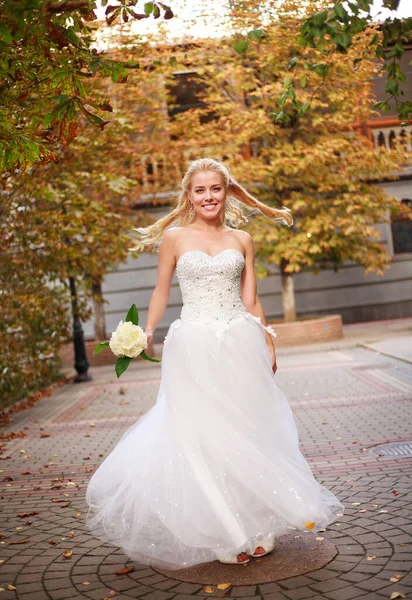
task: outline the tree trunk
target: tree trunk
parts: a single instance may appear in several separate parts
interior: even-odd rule
[[[284,317],[285,322],[291,322],[296,321],[295,294],[294,291],[294,285],[293,274],[286,272],[282,269],[281,273],[282,279],[282,301]]]
[[[107,337],[106,334],[105,313],[104,308],[104,302],[102,292],[102,278],[92,280],[92,297],[93,303],[94,321],[94,325],[95,341],[105,341]]]

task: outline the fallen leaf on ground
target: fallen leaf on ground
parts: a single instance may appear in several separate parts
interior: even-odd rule
[[[391,600],[394,600],[398,598],[406,598],[406,596],[400,592],[393,592],[390,597]]]
[[[225,590],[229,588],[233,584],[229,583],[220,583],[222,584],[218,584],[217,587],[220,590]]]
[[[82,585],[86,585],[84,586],[90,585],[90,582],[89,581],[86,581],[82,582]]]
[[[315,538],[317,542],[318,541],[323,541],[324,539],[324,537],[319,536]]]
[[[353,502],[352,505],[354,506],[358,506],[362,504],[359,502]]]
[[[40,438],[46,438],[51,437],[51,435],[46,433],[41,433],[40,436]]]
[[[61,499],[53,498],[50,500],[54,503],[62,503],[67,501],[65,499]]]
[[[395,496],[399,495],[399,494],[398,490],[394,489],[396,490],[392,490],[392,492]]]
[[[55,545],[58,543],[54,540],[50,540],[47,542],[51,545]]]
[[[405,576],[400,574],[396,574],[388,580],[391,582],[396,583]]]
[[[31,512],[26,512],[17,514],[17,517],[24,518],[30,516],[36,515],[39,513],[35,511],[29,511]]]
[[[368,511],[366,509],[362,509],[357,512],[362,513],[364,513]]]
[[[29,540],[22,540],[20,541],[9,541],[8,544],[11,545],[15,545],[28,543]]]
[[[117,594],[118,593],[114,590],[110,590],[109,593],[109,595],[113,596]]]
[[[370,561],[376,559],[376,556],[368,556],[367,559],[368,560]]]
[[[300,539],[301,537],[301,535],[295,535],[294,538],[296,539]]]
[[[7,588],[9,591],[13,591],[16,590],[16,587],[10,584],[9,585],[8,583]]]
[[[70,558],[72,556],[73,552],[72,550],[67,550],[69,551],[66,551],[62,553],[65,558]]]
[[[74,531],[70,531],[69,536],[71,538],[73,538],[75,535]]]
[[[134,567],[128,567],[115,572],[115,575],[120,575],[127,574],[133,571],[134,571]]]
[[[215,590],[216,589],[210,586],[205,586],[204,589],[205,592],[208,593],[213,593]]]
[[[33,474],[29,471],[25,471],[21,472],[21,475],[29,475]]]
[[[384,509],[383,509],[378,512],[380,513],[388,513],[388,510]]]
[[[90,425],[89,423],[90,427],[95,427],[96,426],[95,423],[90,423]]]
[[[312,530],[314,528],[315,524],[314,522],[305,522],[304,525],[305,525],[307,529]]]

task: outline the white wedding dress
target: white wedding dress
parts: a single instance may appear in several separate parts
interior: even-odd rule
[[[334,494],[318,482],[300,451],[297,429],[289,403],[275,381],[264,333],[271,329],[245,310],[240,297],[240,279],[244,264],[243,254],[235,249],[225,249],[213,257],[199,250],[186,251],[177,262],[176,271],[183,298],[182,316],[171,324],[166,336],[161,367],[161,381],[156,404],[145,415],[126,431],[115,447],[91,477],[86,494],[88,509],[85,525],[96,537],[119,546],[127,556],[141,563],[173,569],[217,559],[215,551],[227,550],[235,554],[245,550],[253,553],[257,535],[289,533],[291,527],[307,531],[307,524],[314,523],[314,532],[337,520],[336,514],[344,512],[344,507]]]

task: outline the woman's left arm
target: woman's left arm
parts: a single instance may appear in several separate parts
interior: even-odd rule
[[[245,266],[242,273],[241,284],[241,293],[242,301],[247,311],[253,315],[260,318],[263,325],[267,325],[265,314],[257,293],[257,288],[255,270],[255,255],[253,241],[252,237],[246,232],[242,231],[242,239],[245,250]],[[272,361],[272,369],[275,374],[277,368],[275,346],[274,348],[273,338],[269,332],[265,331],[265,338]]]

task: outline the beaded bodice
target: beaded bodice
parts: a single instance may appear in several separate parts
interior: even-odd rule
[[[245,258],[239,250],[232,248],[228,248],[212,256],[200,250],[192,250],[184,252],[177,261],[176,271],[182,295],[183,303],[180,319],[174,322],[173,328],[179,326],[181,322],[197,321],[211,326],[219,338],[230,326],[230,322],[239,315],[256,321],[274,336],[276,335],[270,327],[264,326],[259,318],[246,311],[241,298],[241,276],[245,263]]]
[[[223,250],[213,257],[202,251],[194,250],[183,253],[177,262],[176,271],[182,295],[183,303],[181,319],[192,319],[196,317],[203,321],[218,320],[228,321],[240,312],[245,311],[240,294],[240,279],[244,264],[243,254],[237,250],[232,248]]]

